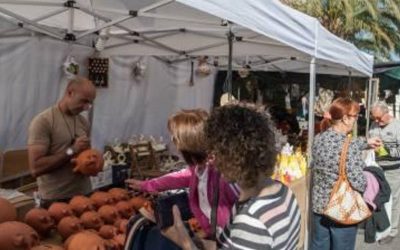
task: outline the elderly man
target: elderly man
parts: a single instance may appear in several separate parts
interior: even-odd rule
[[[400,135],[400,121],[395,119],[392,115],[389,114],[389,109],[386,103],[379,101],[372,105],[371,111],[371,115],[374,122],[371,127],[369,133],[370,137],[376,136],[381,138],[384,147],[378,151],[377,163],[381,166],[385,173],[386,178],[391,188],[392,192],[393,201],[391,221],[391,231],[389,236],[381,241],[381,243],[387,243],[391,242],[398,232],[400,209]]]
[[[66,201],[76,194],[88,194],[91,190],[91,186],[89,178],[72,172],[71,159],[84,150],[90,148],[89,131],[89,125],[87,121],[80,113],[90,108],[96,96],[96,90],[92,82],[85,78],[77,77],[68,83],[64,94],[61,100],[56,104],[48,108],[36,116],[32,121],[29,127],[28,143],[29,165],[32,175],[37,178],[38,187],[42,206],[46,207],[54,201]]]

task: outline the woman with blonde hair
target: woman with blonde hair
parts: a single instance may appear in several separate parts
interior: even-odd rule
[[[185,188],[189,188],[189,201],[191,210],[207,237],[215,238],[215,235],[211,235],[215,229],[211,227],[211,210],[215,191],[219,189],[219,195],[216,214],[216,221],[217,231],[221,231],[228,222],[230,215],[231,209],[239,194],[238,188],[233,184],[227,183],[224,179],[219,177],[218,171],[215,169],[213,161],[207,154],[204,132],[204,125],[208,117],[208,113],[204,110],[201,109],[183,110],[171,116],[168,121],[168,128],[173,142],[178,150],[182,155],[184,159],[189,166],[185,169],[146,181],[131,179],[126,181],[132,189],[148,192],[157,192],[175,189]]]

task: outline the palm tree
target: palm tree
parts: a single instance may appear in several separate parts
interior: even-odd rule
[[[340,37],[353,43],[358,47],[363,50],[373,54],[378,61],[385,61],[389,59],[392,54],[400,55],[400,0],[281,0],[285,3],[292,7],[319,19],[322,25],[330,31]]]

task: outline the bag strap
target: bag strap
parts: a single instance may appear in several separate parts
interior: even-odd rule
[[[345,168],[347,156],[349,145],[351,141],[351,136],[346,136],[345,140],[344,141],[343,148],[341,152],[339,164],[339,178],[346,178],[346,173]]]
[[[217,171],[216,176],[216,186],[214,190],[212,207],[211,212],[211,231],[210,240],[216,240],[217,219],[217,211],[219,200],[219,191],[220,179],[220,175],[219,171]]]

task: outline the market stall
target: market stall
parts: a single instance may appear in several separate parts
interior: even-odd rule
[[[234,6],[230,1],[215,1],[167,0],[163,1],[93,1],[78,1],[54,2],[40,1],[0,1],[1,18],[12,24],[0,30],[5,37],[2,41],[13,54],[3,60],[19,55],[29,49],[30,64],[36,63],[33,58],[42,60],[42,51],[46,51],[47,61],[53,72],[60,71],[60,66],[66,58],[74,57],[85,73],[92,70],[85,65],[87,57],[107,59],[110,73],[98,81],[108,81],[107,88],[100,89],[93,113],[92,135],[96,146],[100,148],[117,137],[127,138],[134,133],[144,132],[158,137],[166,134],[165,122],[170,112],[182,108],[203,106],[207,109],[211,107],[213,80],[216,68],[232,68],[231,59],[243,56],[256,57],[261,61],[257,68],[267,71],[273,70],[310,73],[309,87],[310,95],[309,106],[314,107],[316,73],[325,73],[341,75],[371,76],[372,57],[360,52],[352,45],[330,34],[315,19],[291,9],[277,1],[237,1]],[[39,92],[33,97],[41,100],[36,110],[30,110],[22,117],[25,122],[42,107],[56,100],[62,88],[53,84],[65,77],[61,72],[45,77],[30,65],[30,74],[44,91],[51,92],[47,100],[39,98]],[[17,91],[24,87],[23,82],[30,79],[14,71],[14,77],[4,78],[4,88],[11,88]],[[201,65],[198,56],[208,56],[205,60],[207,65],[213,65],[207,75],[193,75],[193,68]],[[24,144],[26,135],[19,133],[16,138],[6,139],[6,148]],[[310,108],[308,130],[309,146],[312,142],[314,127],[314,112]],[[12,124],[5,123],[8,128],[18,124],[19,130],[24,131],[26,123],[18,119],[11,119]],[[306,208],[306,190],[300,192],[302,203]],[[16,86],[5,86],[9,81],[21,83]],[[15,58],[23,67],[28,62]],[[10,107],[7,114],[19,113]],[[169,82],[166,89],[160,88],[165,81]],[[93,57],[92,43],[98,52]],[[57,48],[59,52],[54,52],[46,46]],[[147,68],[147,74],[141,73],[142,68]],[[11,68],[4,68],[4,76]],[[302,188],[307,185],[304,177]],[[122,108],[130,106],[134,111]],[[41,52],[30,52],[39,48]],[[41,78],[46,82],[39,84]],[[25,99],[27,103],[35,100]],[[9,44],[16,41],[17,45]]]

